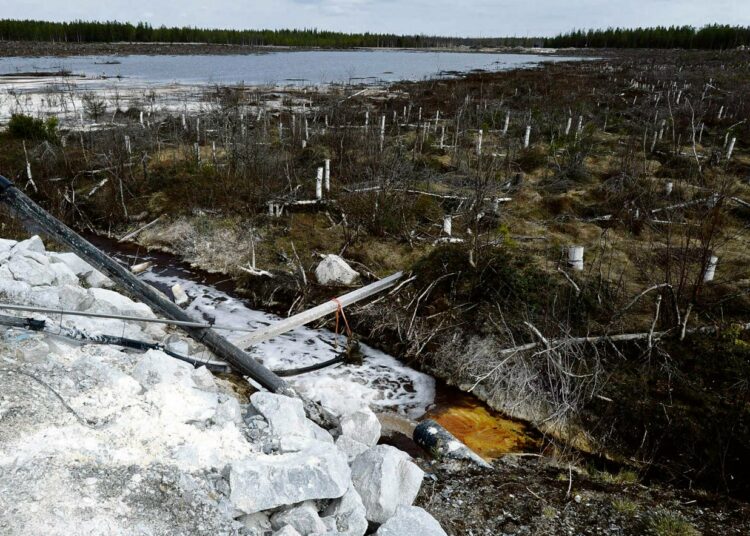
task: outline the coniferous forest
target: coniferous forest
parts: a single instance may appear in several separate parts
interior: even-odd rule
[[[742,46],[750,46],[750,28],[725,25],[709,25],[701,28],[689,26],[656,27],[631,29],[611,28],[604,30],[577,30],[545,40],[545,46],[560,48],[568,47],[587,48],[647,48],[670,49],[730,49]]]
[[[67,22],[53,22],[30,20],[18,20],[2,19],[0,23],[0,40],[26,41],[77,42],[85,43],[104,42],[187,43],[201,43],[258,46],[322,47],[335,48],[370,47],[420,48],[424,47],[487,46],[530,46],[541,44],[544,39],[524,38],[461,38],[418,35],[408,36],[368,33],[354,34],[326,31],[313,29],[251,30],[205,29],[190,27],[154,27],[146,23],[96,22],[79,21]]]
[[[258,46],[307,46],[345,48],[358,47],[385,47],[408,48],[468,46],[475,47],[529,46],[592,48],[727,49],[750,45],[750,27],[710,25],[699,28],[688,26],[654,27],[629,29],[611,28],[604,30],[576,30],[553,37],[520,37],[464,38],[420,35],[407,35],[364,33],[343,33],[313,29],[249,30],[209,29],[190,27],[155,27],[145,23],[132,24],[113,21],[99,22],[78,21],[60,22],[2,19],[0,23],[0,40],[13,41],[33,41],[97,43],[130,42],[161,43],[201,43]]]

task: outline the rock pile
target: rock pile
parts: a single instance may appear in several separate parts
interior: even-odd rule
[[[382,535],[444,535],[441,527],[426,511],[411,506],[424,474],[403,451],[378,443],[381,429],[377,417],[367,407],[342,416],[340,429],[328,432],[307,419],[299,400],[260,391],[240,403],[229,382],[213,376],[204,368],[196,369],[155,349],[139,354],[11,328],[0,328],[0,534],[203,534],[361,536],[367,533]],[[108,280],[74,255],[46,252],[38,237],[22,242],[0,241],[0,300],[51,307],[144,316],[154,316],[148,308],[104,287]],[[129,323],[117,320],[63,317],[62,321],[89,332],[174,343],[177,336],[158,325]]]

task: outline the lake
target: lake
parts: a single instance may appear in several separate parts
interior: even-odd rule
[[[257,85],[266,84],[283,85],[287,84],[320,85],[335,83],[368,83],[426,79],[448,74],[476,70],[496,71],[535,66],[542,62],[566,61],[580,59],[556,56],[521,54],[475,53],[394,50],[361,50],[347,51],[311,50],[307,51],[280,51],[242,55],[117,56],[41,57],[12,57],[0,58],[0,74],[10,75],[18,73],[68,71],[91,80],[108,78],[110,83],[118,77],[127,85],[202,84],[240,84]],[[14,83],[12,77],[5,80],[4,85]]]

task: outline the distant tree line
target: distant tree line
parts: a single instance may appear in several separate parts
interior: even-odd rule
[[[236,45],[345,48],[360,47],[435,48],[462,46],[477,48],[484,47],[522,46],[527,47],[542,46],[558,48],[572,47],[581,48],[670,48],[693,49],[728,49],[750,45],[750,27],[722,25],[710,25],[699,28],[688,26],[655,27],[630,29],[614,28],[603,30],[576,30],[550,38],[529,38],[509,37],[487,38],[462,38],[437,36],[364,33],[342,33],[313,29],[251,30],[208,29],[192,27],[154,27],[146,23],[131,24],[113,21],[101,22],[74,21],[70,22],[54,22],[31,20],[0,19],[0,40],[67,42],[94,42],[199,43]]]
[[[545,46],[559,48],[569,47],[584,48],[653,48],[708,49],[730,49],[742,46],[750,46],[750,27],[746,27],[723,25],[710,25],[700,28],[689,26],[682,26],[639,28],[631,29],[611,28],[604,30],[577,30],[545,40]]]
[[[404,36],[392,34],[375,34],[371,33],[351,34],[310,29],[294,30],[244,30],[206,29],[191,27],[154,27],[146,23],[132,24],[113,21],[101,22],[76,21],[70,22],[52,22],[33,20],[1,19],[0,24],[0,40],[68,42],[124,42],[203,43],[260,46],[269,45],[303,47],[308,46],[338,48],[365,47],[388,47],[409,48],[466,46],[473,47],[496,46],[540,46],[544,39],[524,38],[459,38],[421,35]]]

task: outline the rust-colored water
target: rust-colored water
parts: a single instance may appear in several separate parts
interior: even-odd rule
[[[476,453],[489,461],[509,453],[529,452],[538,448],[539,441],[528,427],[522,423],[508,418],[489,409],[474,397],[451,389],[452,392],[426,416],[439,423]]]

